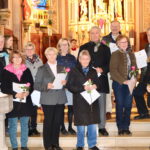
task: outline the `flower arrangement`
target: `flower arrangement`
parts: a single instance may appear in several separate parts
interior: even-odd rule
[[[132,77],[136,78],[138,74],[139,70],[138,69],[137,70],[135,66],[131,66],[131,70],[129,72],[129,78],[133,78]]]
[[[92,86],[93,84],[93,83],[91,79],[90,78],[87,82],[88,87],[89,86]],[[91,93],[91,90],[88,90],[90,91],[86,91],[89,93]]]
[[[72,70],[68,67],[64,68],[65,69],[61,72],[63,73],[67,73],[66,74],[70,72]]]
[[[109,46],[109,42],[108,42],[104,40],[102,40],[101,43],[107,46],[108,48]]]
[[[26,85],[21,87],[21,88],[23,91],[24,92],[28,92],[30,88],[30,83],[26,83]]]

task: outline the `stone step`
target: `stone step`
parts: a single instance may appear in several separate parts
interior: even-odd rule
[[[135,121],[131,122],[130,129],[132,131],[150,131],[150,119],[147,121],[143,121],[145,122],[139,121]],[[110,132],[114,132],[118,131],[117,128],[116,123],[114,122],[107,122],[106,125],[106,129]],[[43,123],[38,123],[37,127],[38,131],[42,133],[43,127]],[[18,122],[18,132],[20,132],[20,126]],[[66,129],[68,129],[68,125],[66,122],[65,127],[66,125]],[[76,130],[76,129],[75,125],[73,128]]]
[[[137,132],[133,132],[132,136],[118,136],[117,132],[111,132],[109,137],[98,137],[98,144],[96,144],[100,147],[150,147],[150,131],[141,132],[135,131]],[[61,147],[75,147],[77,138],[75,137],[77,136],[69,136],[70,135],[63,137],[64,136],[60,136],[60,143]],[[29,147],[43,147],[43,140],[42,136],[38,136],[40,137],[29,137],[28,144]],[[10,146],[9,137],[7,137],[7,141],[9,147]],[[87,149],[87,143],[85,138],[85,146]],[[20,137],[18,137],[18,142],[20,141]]]

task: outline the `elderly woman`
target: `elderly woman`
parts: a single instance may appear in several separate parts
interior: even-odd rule
[[[59,51],[59,56],[58,54],[57,60],[58,64],[64,66],[65,68],[69,68],[70,70],[75,67],[76,63],[76,58],[72,55],[70,53],[70,43],[68,39],[67,38],[63,38],[59,40],[57,47]],[[65,135],[68,133],[69,131],[69,133],[73,135],[77,133],[75,131],[72,127],[73,115],[73,96],[71,92],[69,92],[66,88],[66,94],[68,102],[67,104],[68,108],[68,120],[69,124],[68,128],[68,132],[67,133],[64,123],[64,113],[62,117],[61,133]]]
[[[60,65],[57,64],[57,60],[56,60],[58,52],[56,48],[50,47],[45,50],[45,55],[48,61],[47,62],[47,63],[39,68],[35,78],[35,82],[34,86],[35,90],[41,91],[41,97],[40,102],[42,105],[43,110],[44,114],[43,134],[43,138],[45,150],[62,150],[61,146],[60,148],[59,145],[59,135],[61,119],[64,107],[64,105],[66,102],[67,101],[65,91],[64,89],[53,89],[54,87],[53,83],[57,74],[64,72],[64,67]],[[63,80],[61,82],[62,85],[65,85],[67,81]]]
[[[110,71],[111,77],[113,81],[113,87],[116,103],[116,118],[118,130],[118,134],[121,135],[125,134],[130,135],[131,133],[129,129],[130,123],[130,117],[132,105],[132,93],[131,95],[129,89],[128,85],[130,81],[130,75],[131,67],[134,66],[136,67],[136,62],[135,57],[133,53],[127,50],[129,43],[129,38],[123,35],[119,35],[116,40],[116,42],[119,48],[119,50],[118,50],[112,54],[111,60],[110,63]]]
[[[30,70],[33,78],[35,81],[35,78],[38,68],[43,65],[42,61],[36,53],[35,55],[35,45],[31,42],[27,42],[27,45],[26,43],[24,50],[25,48],[26,60],[26,65]],[[37,106],[33,106],[33,111],[30,119],[29,126],[29,136],[35,135],[39,135],[40,134],[37,129],[37,108],[38,108]]]
[[[9,94],[13,95],[13,110],[9,113],[7,115],[8,119],[9,133],[11,143],[13,150],[18,150],[17,135],[17,130],[18,120],[20,120],[21,130],[21,150],[30,150],[27,148],[28,134],[28,127],[29,117],[31,114],[32,108],[32,104],[30,95],[32,91],[33,87],[33,79],[30,70],[24,65],[25,61],[23,56],[20,52],[16,51],[15,51],[11,53],[10,58],[10,64],[5,67],[2,76],[2,83],[1,89],[3,93]],[[17,84],[17,86],[21,86],[19,91],[15,89],[15,85]]]
[[[88,145],[89,149],[94,150],[99,150],[97,146],[96,148],[97,137],[96,124],[98,124],[100,122],[99,118],[99,107],[98,100],[97,100],[90,105],[89,104],[86,100],[82,97],[81,92],[86,91],[90,91],[94,89],[99,89],[99,81],[96,70],[91,67],[90,62],[91,58],[89,53],[87,50],[83,50],[79,55],[79,64],[73,69],[71,71],[68,76],[67,88],[73,93],[73,98],[74,118],[74,123],[77,127],[77,146],[76,144],[77,150],[83,150],[84,148],[84,141],[85,131],[85,127],[87,127],[87,137]],[[92,84],[86,85],[83,84],[89,80],[89,79]]]

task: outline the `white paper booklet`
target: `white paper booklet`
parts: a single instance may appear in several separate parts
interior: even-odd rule
[[[100,97],[100,93],[96,90],[95,89],[90,92],[90,93],[86,91],[84,91],[80,93],[83,97],[89,104],[90,105],[94,102]],[[84,85],[88,85],[88,81],[84,83]]]
[[[147,66],[147,55],[144,49],[139,51],[134,53],[136,58],[137,67],[140,69]]]
[[[34,90],[31,95],[32,103],[37,106],[40,107],[41,107],[40,100],[41,92],[40,91]]]
[[[111,53],[112,53],[118,50],[119,49],[117,45],[114,43],[109,43],[109,45]]]
[[[17,93],[19,93],[24,92],[22,88],[20,88],[26,86],[26,84],[21,84],[13,82],[13,91]],[[16,102],[26,103],[26,97],[24,99],[20,99],[18,98],[12,100]]]
[[[67,75],[67,73],[60,73],[56,75],[58,76],[55,77],[54,83],[53,81],[54,88],[52,89],[62,89],[63,87],[62,82],[61,84],[62,80],[65,80]]]

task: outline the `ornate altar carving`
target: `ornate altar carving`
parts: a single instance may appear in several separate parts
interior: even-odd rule
[[[126,34],[131,37],[133,38],[134,36],[134,0],[69,0],[68,3],[68,12],[69,16],[68,23],[69,27],[68,32],[69,38],[76,38],[79,42],[79,44],[83,44],[89,40],[89,30],[92,26],[97,25],[101,28],[102,32],[102,35],[107,35],[110,31],[110,22],[114,20],[117,20],[121,22],[121,29],[122,33]]]

